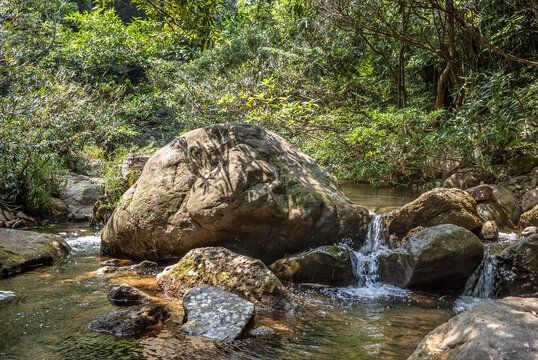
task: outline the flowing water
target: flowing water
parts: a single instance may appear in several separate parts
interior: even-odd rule
[[[77,359],[299,359],[406,359],[427,333],[453,316],[453,301],[431,295],[420,294],[375,283],[374,254],[385,249],[380,220],[375,219],[369,231],[369,238],[364,247],[355,253],[357,257],[372,263],[361,266],[357,260],[356,272],[364,280],[355,287],[338,288],[296,285],[291,288],[295,298],[305,308],[305,316],[298,318],[272,313],[257,313],[253,326],[264,325],[275,329],[274,336],[248,337],[234,341],[219,341],[182,335],[179,330],[182,317],[180,301],[166,298],[159,291],[154,277],[114,278],[99,276],[96,272],[105,258],[101,258],[98,251],[100,239],[85,225],[72,225],[58,226],[40,230],[63,235],[73,248],[73,252],[63,261],[52,267],[44,267],[0,281],[1,298],[0,303],[0,359]],[[113,285],[120,282],[128,282],[142,289],[172,309],[172,318],[160,328],[136,338],[121,338],[88,330],[87,325],[96,315],[117,309],[107,301],[106,294]]]

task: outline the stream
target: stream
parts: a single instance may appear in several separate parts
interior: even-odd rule
[[[0,281],[0,290],[13,292],[15,296],[9,296],[0,301],[0,358],[9,359],[201,359],[406,359],[427,333],[453,316],[459,300],[453,297],[413,292],[375,282],[375,266],[371,255],[384,250],[383,240],[378,234],[378,223],[373,221],[369,230],[368,240],[361,249],[354,251],[356,272],[360,279],[356,286],[337,288],[309,285],[292,285],[291,290],[297,302],[303,305],[306,315],[301,318],[288,318],[285,314],[261,313],[256,315],[255,326],[267,325],[276,331],[273,335],[256,337],[248,336],[236,341],[220,341],[183,335],[179,332],[182,315],[181,303],[160,293],[154,277],[113,277],[99,276],[96,272],[104,258],[99,255],[100,237],[86,224],[61,224],[40,229],[36,231],[59,234],[64,237],[74,250],[66,259],[52,267],[43,267]],[[120,338],[87,330],[88,323],[99,314],[118,309],[107,301],[107,292],[113,285],[123,282],[130,283],[172,307],[172,318],[161,328],[136,338]],[[394,208],[416,197],[416,193],[390,190],[382,191],[364,186],[343,186],[351,199],[373,210]]]

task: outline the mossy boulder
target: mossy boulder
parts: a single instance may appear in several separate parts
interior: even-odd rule
[[[499,296],[538,296],[538,234],[533,234],[524,238],[513,245],[507,248],[497,256],[498,282],[496,286]]]
[[[280,281],[260,260],[237,254],[227,249],[220,247],[205,247],[191,250],[175,265],[169,267],[157,276],[157,281],[163,290],[170,295],[180,298],[190,289],[202,285],[213,286],[237,295],[255,304],[268,307],[277,310],[295,310],[296,305],[294,304],[290,294]]]
[[[0,277],[7,277],[44,265],[51,265],[56,261],[65,257],[71,249],[69,245],[59,236],[44,234],[28,231],[0,228]]]
[[[530,210],[522,214],[520,218],[520,226],[524,228],[532,226],[538,226],[538,205],[536,205]]]
[[[111,256],[155,260],[181,257],[191,249],[207,246],[224,246],[239,253],[255,257],[269,263],[286,255],[347,238],[359,246],[364,238],[369,220],[368,211],[351,203],[344,195],[336,179],[281,137],[260,127],[246,124],[217,124],[188,132],[158,151],[148,160],[139,179],[122,197],[120,203],[105,226],[102,237],[102,252]]]
[[[334,286],[348,286],[356,283],[357,281],[354,275],[352,262],[349,250],[347,248],[339,246],[324,246],[314,249],[275,261],[270,267],[271,270],[279,279],[299,283],[313,283],[324,284]]]
[[[477,231],[481,228],[482,224],[476,209],[476,202],[472,196],[462,190],[452,188],[448,189],[442,188],[436,188],[421,195],[419,198],[388,214],[385,219],[386,230],[389,236],[396,241],[403,239],[409,231],[419,226],[428,227],[444,224],[451,224],[459,226],[472,231]]]
[[[448,224],[444,224],[428,228],[409,239],[406,248],[413,258],[412,272],[406,287],[414,289],[435,290],[454,290],[463,288],[467,279],[475,270],[481,262],[484,254],[484,246],[478,237],[468,230],[459,226]]]

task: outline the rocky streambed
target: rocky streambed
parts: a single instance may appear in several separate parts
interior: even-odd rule
[[[296,359],[305,358],[361,358],[404,359],[413,353],[414,358],[453,359],[471,350],[477,357],[534,359],[538,349],[534,334],[537,316],[534,296],[538,294],[538,228],[530,226],[517,235],[499,231],[516,226],[522,208],[509,188],[483,184],[469,189],[437,188],[409,199],[395,191],[393,205],[388,190],[377,205],[371,196],[367,208],[350,201],[335,178],[279,136],[253,125],[223,124],[195,130],[174,140],[148,160],[135,184],[128,189],[106,223],[101,237],[91,233],[88,227],[35,229],[52,235],[7,230],[0,232],[0,268],[4,277],[25,273],[0,281],[0,318],[3,322],[0,354],[10,358],[153,358],[157,359],[254,358]],[[495,326],[484,328],[475,318],[483,318]],[[524,344],[516,339],[531,331]],[[493,303],[493,298],[515,296]],[[505,321],[514,318],[525,326]],[[31,268],[53,264],[53,268]],[[516,340],[505,343],[503,336]],[[478,303],[484,303],[457,316]]]

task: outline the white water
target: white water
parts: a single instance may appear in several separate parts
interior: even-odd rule
[[[71,237],[66,239],[66,241],[71,247],[73,253],[88,252],[97,252],[100,250],[101,238],[100,236],[90,235],[85,236],[77,237]]]
[[[369,214],[375,218],[370,222],[365,242],[358,251],[351,251],[354,258],[354,271],[358,281],[357,286],[345,288],[341,290],[342,295],[355,297],[372,299],[383,297],[398,297],[408,295],[409,291],[383,283],[377,282],[378,276],[378,265],[377,256],[385,254],[389,251],[384,234],[383,219],[382,215],[371,212]]]
[[[490,254],[490,247],[486,247],[484,257],[481,263],[475,271],[469,278],[466,283],[463,293],[456,301],[454,309],[457,313],[468,309],[480,303],[493,301],[496,297],[496,291],[495,287],[498,275],[497,266],[498,262],[496,254]],[[501,233],[500,231],[498,243],[509,243],[514,242],[518,239],[518,235],[515,233]]]

